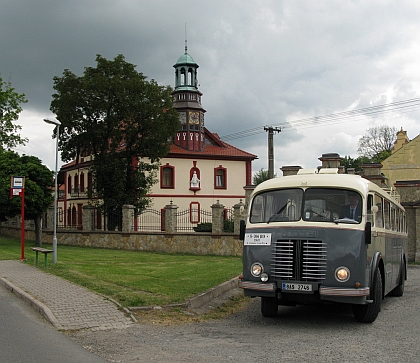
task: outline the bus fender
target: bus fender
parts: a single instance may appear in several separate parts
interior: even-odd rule
[[[241,219],[240,221],[240,225],[239,240],[244,241],[245,236],[246,224],[245,220]]]
[[[403,252],[401,255],[401,258],[399,272],[399,280],[400,284],[407,280],[407,271],[405,255]]]
[[[376,285],[378,269],[379,269],[380,261],[382,260],[382,256],[380,252],[376,251],[372,259],[370,278],[369,284],[370,288],[369,302],[373,302],[373,298],[372,294],[374,293],[374,286]]]

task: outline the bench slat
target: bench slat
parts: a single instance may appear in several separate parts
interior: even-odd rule
[[[46,253],[50,253],[54,252],[53,250],[37,247],[31,247],[30,249],[37,252]]]

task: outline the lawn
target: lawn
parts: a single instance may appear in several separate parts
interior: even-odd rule
[[[219,256],[206,256],[154,253],[137,251],[128,251],[68,246],[63,246],[59,244],[57,250],[57,264],[51,264],[52,255],[48,256],[49,264],[46,270],[41,263],[39,267],[47,272],[59,276],[116,300],[122,305],[126,307],[160,305],[185,302],[188,298],[205,291],[240,274],[242,267],[241,257]],[[0,235],[0,260],[10,259],[21,260],[21,243],[19,239]],[[25,263],[35,266],[35,253],[29,248],[34,245],[34,241],[25,241]],[[42,247],[51,248],[50,244]],[[43,263],[43,255],[39,260]]]

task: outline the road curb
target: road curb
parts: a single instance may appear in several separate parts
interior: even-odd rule
[[[233,290],[238,288],[239,277],[234,278],[202,293],[188,300],[187,306],[194,310],[202,307],[207,304],[211,301]]]
[[[4,278],[0,278],[1,283],[10,291],[22,299],[30,304],[33,308],[40,313],[58,330],[63,330],[63,326],[59,322],[51,311],[47,306],[30,295],[6,279]]]

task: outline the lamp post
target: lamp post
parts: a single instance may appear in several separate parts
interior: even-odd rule
[[[53,261],[54,265],[57,261],[57,206],[58,193],[57,186],[57,179],[58,157],[58,148],[59,134],[59,130],[61,123],[57,120],[48,119],[44,119],[43,121],[49,124],[51,124],[57,126],[56,143],[56,151],[55,170],[55,174],[54,203],[54,219],[53,226],[54,230],[53,235]]]

